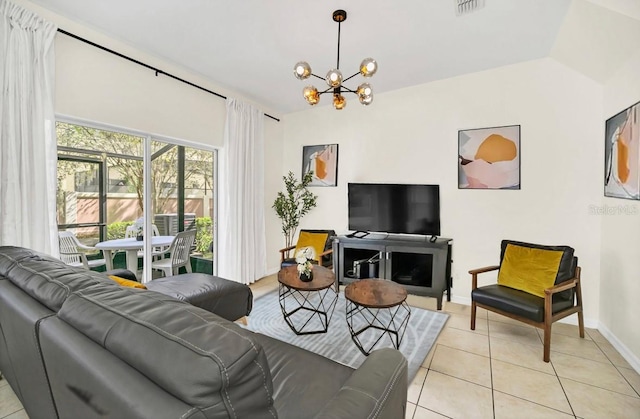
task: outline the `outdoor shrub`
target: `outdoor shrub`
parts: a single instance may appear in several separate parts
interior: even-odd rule
[[[119,222],[115,222],[107,225],[107,240],[117,239],[124,238],[126,231],[126,227],[132,225],[134,221],[123,221]]]
[[[212,221],[210,217],[199,217],[195,219],[196,225],[196,231],[197,229],[195,247],[196,245],[196,251],[203,253],[208,252],[212,241]]]

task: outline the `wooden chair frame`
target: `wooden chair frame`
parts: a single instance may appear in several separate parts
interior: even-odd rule
[[[579,333],[581,338],[584,338],[584,325],[581,286],[580,282],[581,268],[576,266],[574,278],[545,289],[544,306],[544,319],[541,323],[496,308],[472,301],[471,308],[471,330],[475,330],[476,314],[477,306],[493,312],[536,327],[544,330],[544,351],[543,358],[544,362],[550,362],[551,327],[554,322],[575,313],[578,314]],[[560,311],[556,313],[552,313],[552,299],[554,294],[567,290],[575,288],[575,303],[573,307]],[[499,270],[499,265],[470,270],[469,272],[472,276],[472,291],[477,288],[478,274]]]

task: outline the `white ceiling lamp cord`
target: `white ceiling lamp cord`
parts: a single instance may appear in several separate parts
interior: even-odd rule
[[[470,13],[484,7],[485,0],[454,0],[456,7],[456,15],[460,16],[464,14]]]

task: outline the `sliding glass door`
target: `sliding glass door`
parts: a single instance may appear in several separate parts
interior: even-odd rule
[[[145,137],[142,133],[128,133],[65,122],[57,122],[59,158],[58,185],[58,217],[60,230],[72,229],[88,245],[115,239],[134,238],[138,235],[138,227],[144,223],[145,207],[144,145],[148,138],[150,142],[149,160],[150,164],[149,202],[152,233],[162,236],[175,236],[179,232],[192,229],[196,231],[196,239],[190,251],[191,266],[195,272],[214,273],[216,265],[214,256],[215,242],[215,177],[216,152],[173,140]],[[141,237],[137,266],[126,262],[126,252],[113,249],[113,267],[135,266],[141,280],[144,267],[151,268],[143,256],[142,245],[150,237]],[[151,262],[169,258],[169,253],[164,253],[152,246]],[[163,276],[162,271],[153,269],[151,277]]]
[[[57,220],[61,229],[72,231],[81,243],[91,247],[104,238],[102,232],[105,225],[104,196],[104,173],[102,161],[91,157],[67,156],[61,155],[58,160]]]

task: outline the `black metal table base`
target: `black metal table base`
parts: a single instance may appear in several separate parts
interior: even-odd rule
[[[302,291],[290,288],[280,283],[279,286],[279,300],[284,319],[291,329],[297,335],[306,335],[311,334],[326,333],[337,302],[338,295],[333,288],[333,286],[319,291]]]
[[[394,348],[399,349],[403,337],[407,327],[411,312],[410,308],[406,302],[403,302],[399,305],[387,308],[371,308],[361,306],[347,299],[346,306],[346,320],[353,341],[362,353],[368,356],[374,348],[384,336],[388,336]],[[360,338],[361,333],[371,329],[375,329],[381,331],[381,333],[374,335],[375,341],[371,344],[365,345]],[[358,322],[365,326],[359,327]]]

